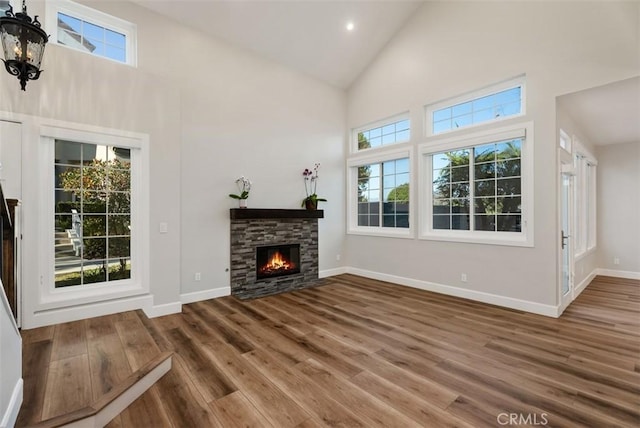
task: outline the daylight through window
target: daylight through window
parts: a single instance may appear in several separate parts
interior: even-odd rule
[[[409,157],[372,164],[364,165],[357,167],[358,177],[357,187],[358,201],[358,226],[372,227],[409,228],[409,187],[410,183],[409,164]]]
[[[55,229],[54,233],[55,247],[55,288],[127,279],[131,277],[131,150],[127,148],[56,140],[54,168],[55,176]]]
[[[495,85],[490,88],[472,93],[426,107],[428,130],[428,134],[433,135],[453,131],[464,128],[519,115],[524,114],[524,84],[521,77],[501,84]]]
[[[58,13],[58,22],[57,43],[72,47],[76,49],[86,51],[95,55],[104,57],[121,62],[126,62],[126,36],[122,34],[91,23],[62,13]]]
[[[579,141],[575,143],[579,151],[574,156],[574,165],[576,173],[575,205],[576,209],[574,210],[575,220],[575,231],[574,235],[575,251],[576,256],[579,257],[596,247],[596,177],[597,163],[593,157],[582,153],[587,153],[583,148]]]
[[[410,123],[409,119],[402,119],[378,126],[357,131],[357,149],[361,150],[378,147],[391,144],[409,141],[410,137]]]
[[[60,45],[125,64],[135,65],[135,49],[136,29],[135,25],[115,17],[85,6],[69,1],[46,2],[47,12],[47,30],[56,35],[50,39]]]
[[[432,229],[522,232],[521,178],[521,156],[522,138],[494,142],[467,148],[439,153],[431,155],[432,163]]]

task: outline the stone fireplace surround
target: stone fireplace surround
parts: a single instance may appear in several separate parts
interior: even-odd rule
[[[230,209],[231,222],[230,229],[231,255],[230,274],[231,294],[241,299],[250,299],[318,285],[318,219],[323,217],[323,210],[312,211],[289,209]],[[256,248],[261,246],[282,245],[287,244],[300,244],[300,272],[292,275],[267,278],[258,280],[256,272]]]

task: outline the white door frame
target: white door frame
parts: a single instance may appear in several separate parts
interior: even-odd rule
[[[558,148],[558,166],[557,170],[558,184],[558,219],[557,238],[558,258],[558,280],[557,284],[559,308],[560,315],[572,301],[575,297],[574,288],[575,290],[575,263],[573,237],[575,233],[574,214],[575,170],[571,153],[561,148]],[[564,182],[565,175],[570,177],[567,202],[563,204]],[[569,288],[567,292],[563,294],[563,285],[565,270],[568,276]],[[565,247],[567,252],[567,266],[565,266]],[[568,227],[563,227],[565,215]]]

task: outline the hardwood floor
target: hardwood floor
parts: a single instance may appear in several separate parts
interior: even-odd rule
[[[146,329],[138,314],[133,312],[95,318],[36,329],[23,331],[23,368],[24,390],[23,404],[17,420],[17,426],[25,426],[78,410],[89,405],[117,386],[135,371],[161,353],[155,342]]]
[[[523,425],[606,427],[611,426],[631,427],[640,425],[640,282],[598,276],[558,320],[348,275],[329,278],[322,287],[248,301],[227,297],[183,306],[183,313],[149,320],[139,311],[75,322],[24,332],[25,401],[17,425],[28,425],[66,411],[96,398],[162,351],[175,351],[173,370],[110,423],[108,427],[307,427],[330,426],[361,427],[500,427],[511,421]]]

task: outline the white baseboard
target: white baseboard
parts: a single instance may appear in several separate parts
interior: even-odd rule
[[[562,314],[571,304],[587,287],[595,277],[597,274],[598,269],[595,269],[590,273],[576,286],[574,285],[573,295],[571,301],[567,301],[562,305],[557,306],[557,317],[560,317]]]
[[[626,271],[606,269],[600,268],[596,270],[598,275],[614,277],[620,278],[640,280],[640,272]]]
[[[143,295],[87,304],[71,307],[43,310],[36,313],[30,316],[25,316],[23,320],[23,328],[28,329],[85,319],[89,318],[145,308],[152,305],[152,295]]]
[[[182,302],[172,302],[167,304],[155,305],[149,305],[142,308],[145,314],[149,318],[154,318],[168,315],[182,312]]]
[[[589,275],[575,287],[574,288],[574,299],[578,297],[586,288],[596,276],[598,273],[598,269],[594,269]]]
[[[23,380],[24,379],[20,378],[14,387],[11,397],[9,401],[8,406],[0,422],[0,428],[7,428],[14,427],[17,419],[20,408],[22,404],[23,398]]]
[[[558,307],[551,305],[547,305],[529,301],[502,296],[435,283],[392,275],[360,269],[359,268],[347,267],[347,273],[374,279],[390,282],[401,285],[452,296],[470,299],[476,301],[528,312],[551,317],[558,318]]]
[[[324,278],[338,275],[347,273],[347,267],[341,267],[337,268],[329,269],[319,271],[319,278]]]
[[[220,287],[216,288],[202,291],[188,293],[184,293],[180,295],[180,300],[182,304],[187,304],[200,301],[208,300],[216,298],[230,295],[230,287]]]

